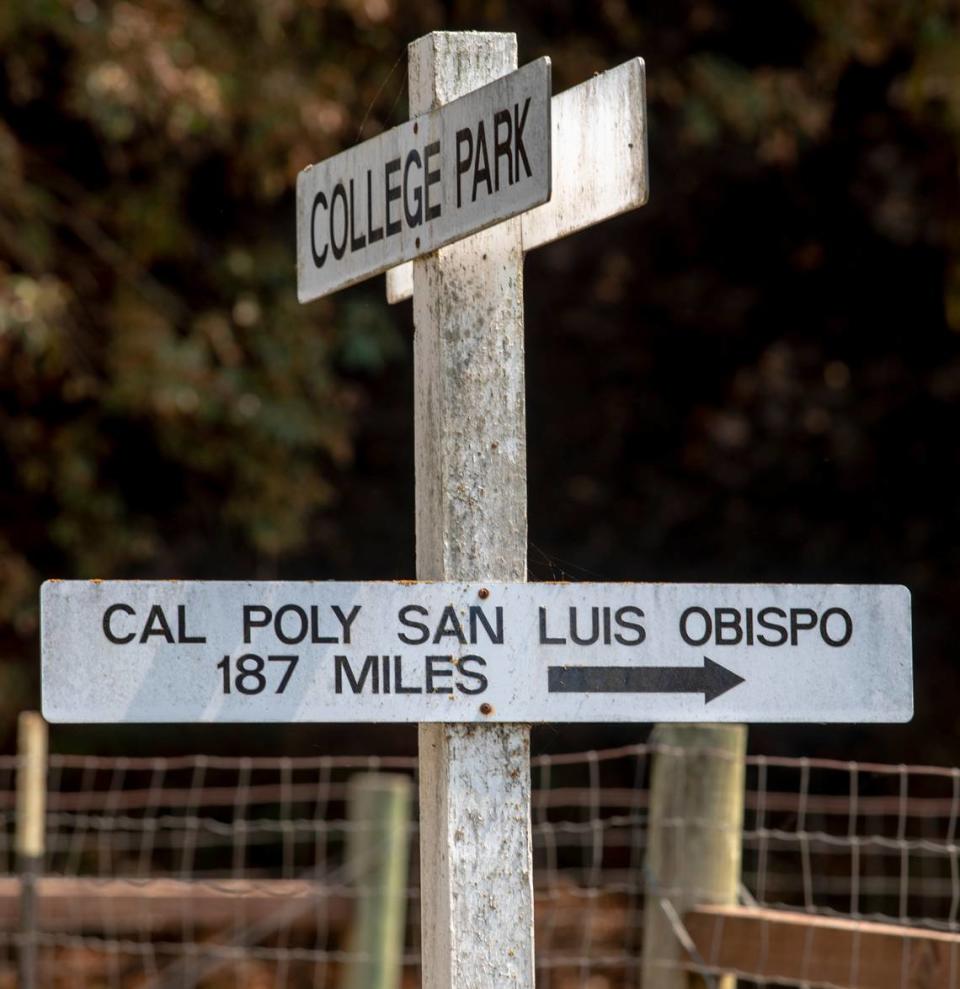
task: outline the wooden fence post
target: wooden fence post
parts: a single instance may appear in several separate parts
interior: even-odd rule
[[[20,713],[18,721],[18,750],[16,831],[15,844],[18,871],[20,876],[20,920],[19,983],[20,989],[34,989],[38,986],[37,975],[37,940],[38,912],[36,882],[42,871],[45,846],[45,807],[47,772],[47,724],[38,712],[25,711]]]
[[[655,749],[651,785],[646,872],[646,897],[643,954],[643,989],[691,989],[705,985],[702,978],[683,969],[690,956],[681,936],[683,917],[695,906],[736,904],[740,879],[745,769],[746,727],[741,725],[703,725],[658,725],[650,739]],[[735,979],[730,975],[716,979],[716,989],[735,989]]]
[[[356,896],[349,950],[359,956],[347,966],[343,989],[398,989],[402,974],[409,854],[409,834],[412,785],[410,778],[401,774],[364,773],[353,776],[348,785],[348,817],[351,827],[347,837],[348,871]]]

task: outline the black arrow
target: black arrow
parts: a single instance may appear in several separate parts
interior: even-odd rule
[[[741,677],[705,656],[703,666],[660,667],[612,666],[585,667],[575,666],[552,666],[548,668],[548,692],[556,693],[703,693],[706,704],[745,681]]]

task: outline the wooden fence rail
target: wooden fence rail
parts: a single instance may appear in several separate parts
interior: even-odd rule
[[[730,907],[703,907],[687,914],[684,924],[704,965],[692,961],[689,966],[692,971],[737,975],[754,980],[821,989],[957,989],[960,985],[960,934],[887,924],[760,908]]]
[[[690,910],[683,921],[697,954],[686,963],[689,971],[739,977],[783,986],[801,986],[813,989],[958,989],[960,985],[960,934],[882,923],[763,908],[712,906]],[[248,922],[271,917],[280,905],[302,900],[305,908],[297,913],[292,926],[307,929],[317,920],[310,903],[322,900],[326,922],[342,929],[350,919],[352,897],[348,888],[301,880],[194,880],[154,879],[143,881],[48,877],[36,881],[39,932],[145,934],[177,929],[186,915],[197,927],[215,927],[234,920],[238,909]],[[17,930],[19,879],[0,876],[0,932]]]
[[[327,923],[342,925],[348,920],[351,901],[348,890],[343,887],[331,890],[315,882],[304,880],[248,880],[244,879],[184,880],[163,878],[140,880],[43,876],[36,880],[36,922],[38,930],[80,934],[84,932],[111,932],[115,934],[146,934],[178,928],[185,918],[195,927],[217,927],[234,922],[239,912],[247,922],[270,918],[282,906],[288,907],[297,900],[303,902],[305,908],[292,923],[300,927],[310,927],[317,922],[311,903],[322,903]],[[0,931],[16,930],[18,924],[20,879],[4,875],[0,880]]]

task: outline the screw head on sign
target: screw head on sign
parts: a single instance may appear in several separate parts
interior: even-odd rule
[[[487,599],[490,593],[487,588],[481,588],[478,592],[478,596],[482,599]]]
[[[485,715],[489,715],[493,713],[493,706],[486,702],[485,702],[480,705],[480,712]]]

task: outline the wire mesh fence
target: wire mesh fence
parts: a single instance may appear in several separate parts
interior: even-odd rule
[[[351,839],[369,824],[350,815],[349,788],[357,774],[398,774],[415,782],[416,760],[405,758],[234,758],[206,756],[136,759],[51,754],[49,759],[45,854],[39,888],[38,930],[20,932],[14,832],[17,757],[0,758],[0,987],[16,985],[17,946],[26,933],[37,938],[42,987],[65,987],[244,987],[342,987],[361,952],[351,934],[357,903],[371,877],[357,863]],[[949,934],[960,933],[960,769],[753,756],[747,760],[741,902],[749,906],[887,923]],[[537,757],[532,761],[532,808],[538,987],[545,989],[623,989],[640,986],[650,773],[654,749],[646,744],[602,751]],[[403,988],[419,986],[418,832],[415,813],[402,825],[411,856],[400,892],[403,926]],[[709,969],[712,959],[692,956],[691,962]]]

